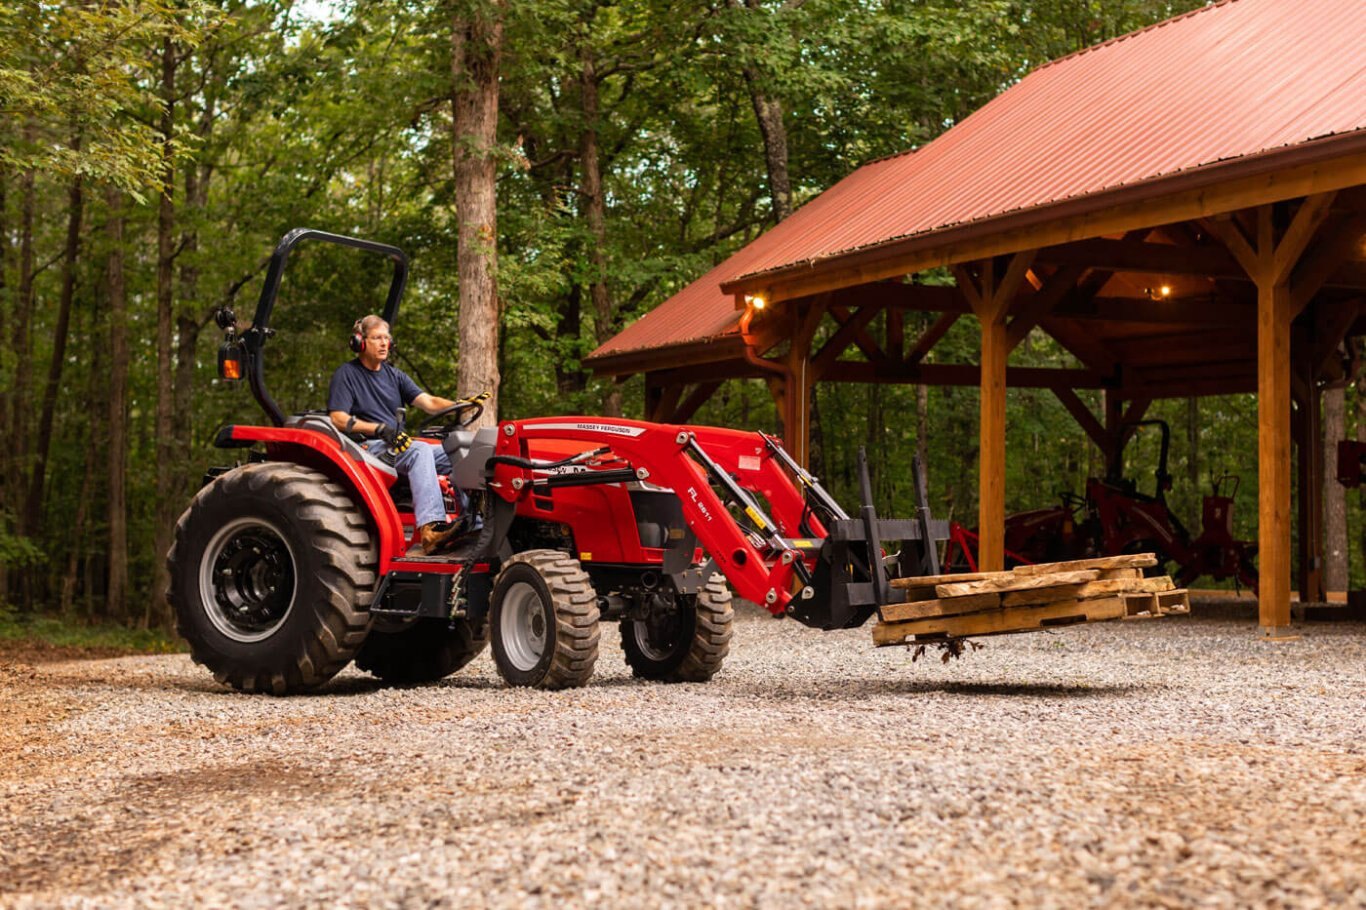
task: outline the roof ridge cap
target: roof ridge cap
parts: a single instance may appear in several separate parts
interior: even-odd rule
[[[1141,28],[1074,51],[1064,56],[1047,61],[1030,71],[1036,73],[1083,55],[1094,52],[1176,22],[1238,2],[1238,0],[1215,0],[1215,2],[1176,15]]]

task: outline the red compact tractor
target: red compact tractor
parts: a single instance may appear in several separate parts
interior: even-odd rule
[[[352,661],[384,680],[407,683],[440,679],[471,661],[491,639],[497,671],[509,684],[553,688],[584,685],[594,669],[602,623],[618,623],[627,662],[639,678],[703,682],[720,670],[731,638],[731,590],[773,612],[824,630],[859,626],[895,598],[888,576],[937,574],[935,541],[948,535],[945,523],[930,519],[919,477],[920,508],[914,520],[879,520],[872,506],[864,467],[862,510],[854,519],[767,434],[578,416],[525,419],[470,431],[483,408],[477,399],[465,400],[426,421],[413,444],[442,445],[452,461],[451,483],[466,493],[481,524],[448,555],[408,556],[415,533],[410,494],[392,467],[334,427],[324,411],[285,414],[267,391],[261,350],[275,334],[269,320],[290,250],[306,238],[341,244],[389,257],[395,270],[383,316],[394,325],[408,269],[404,253],[386,245],[299,228],[285,236],[274,253],[252,325],[239,334],[235,315],[221,311],[220,376],[247,379],[271,423],[222,427],[215,444],[245,453],[238,465],[212,469],[178,524],[169,560],[171,603],[194,658],[235,689],[285,694],[318,687]],[[884,557],[883,541],[902,541],[899,555]]]

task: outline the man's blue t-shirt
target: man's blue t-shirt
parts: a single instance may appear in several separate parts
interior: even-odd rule
[[[378,371],[370,371],[356,359],[342,365],[334,373],[330,383],[328,398],[328,410],[345,412],[362,420],[395,425],[397,411],[411,402],[423,392],[408,375],[399,369],[384,362]]]

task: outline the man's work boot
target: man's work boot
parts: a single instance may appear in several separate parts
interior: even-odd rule
[[[456,536],[458,529],[458,525],[452,525],[443,530],[439,529],[437,523],[433,522],[423,525],[419,530],[419,545],[422,551],[422,555],[431,556],[442,548]]]

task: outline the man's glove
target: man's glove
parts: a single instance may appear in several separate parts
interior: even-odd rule
[[[376,435],[388,444],[395,453],[400,454],[408,449],[412,443],[412,439],[406,432],[399,430],[388,424],[379,423],[377,428]]]

